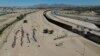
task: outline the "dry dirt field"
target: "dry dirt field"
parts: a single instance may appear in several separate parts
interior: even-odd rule
[[[43,16],[43,12],[45,12],[41,10],[39,11],[38,11],[34,13],[32,13],[28,15],[22,20],[13,25],[6,29],[0,38],[1,38],[0,45],[0,56],[100,56],[100,45],[97,44],[93,42],[88,40],[81,36],[64,29],[53,24],[47,21],[45,17]],[[2,38],[4,39],[2,40],[1,40]]]

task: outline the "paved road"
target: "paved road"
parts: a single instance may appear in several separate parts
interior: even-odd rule
[[[100,46],[94,43],[83,38],[83,37],[71,32],[61,28],[51,23],[49,23],[43,15],[43,12],[45,11],[40,11],[30,14],[21,21],[15,24],[11,31],[10,32],[9,37],[8,35],[7,41],[2,47],[0,50],[0,56],[100,56]],[[48,29],[49,31],[50,32],[45,33],[44,34],[44,29]],[[54,32],[50,34],[51,29],[52,30],[54,31]],[[27,22],[24,22],[24,20],[27,20]]]

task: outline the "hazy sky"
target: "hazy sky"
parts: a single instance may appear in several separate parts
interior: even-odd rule
[[[100,0],[0,0],[0,6],[28,6],[38,4],[60,4],[58,3],[62,4],[62,3],[70,5],[100,5]]]

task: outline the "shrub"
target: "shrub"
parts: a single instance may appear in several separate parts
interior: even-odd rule
[[[48,33],[48,29],[44,29],[43,32],[44,33]]]
[[[50,30],[49,33],[49,34],[53,34],[54,30]]]
[[[23,23],[27,23],[27,20],[24,20]]]

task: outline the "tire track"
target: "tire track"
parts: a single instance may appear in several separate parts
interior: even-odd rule
[[[37,39],[35,37],[35,33],[36,29],[33,29],[33,38],[36,43],[37,41]]]
[[[12,48],[14,48],[16,44],[16,36],[14,36],[14,40],[12,44]]]
[[[17,30],[15,34],[17,35],[18,34],[20,30]]]
[[[17,30],[15,33],[14,39],[12,44],[12,48],[14,48],[16,44],[16,41],[17,37],[16,37],[20,30]]]
[[[27,32],[26,36],[27,36],[28,43],[30,43],[29,34]]]
[[[21,32],[22,36],[21,34],[21,40],[19,41],[21,41],[20,45],[22,46],[23,44],[24,32],[23,28],[21,28]]]

